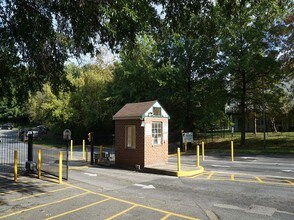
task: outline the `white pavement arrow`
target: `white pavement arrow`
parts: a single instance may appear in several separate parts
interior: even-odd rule
[[[135,186],[142,187],[144,189],[154,189],[156,188],[152,185],[148,185],[138,184],[134,184]]]
[[[292,170],[280,170],[283,172],[292,172]]]
[[[85,175],[92,176],[93,177],[98,175],[96,174],[88,173],[84,173]]]

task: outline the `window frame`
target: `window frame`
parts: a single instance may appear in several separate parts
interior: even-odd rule
[[[136,149],[136,125],[126,125],[125,128],[125,149]],[[131,130],[131,146],[129,146],[129,127]]]
[[[163,141],[163,122],[159,121],[153,121],[152,124],[152,145],[162,145]],[[157,125],[156,127],[154,126]],[[159,125],[161,126],[158,126]],[[158,132],[159,131],[161,132]]]
[[[153,107],[152,112],[153,112],[153,116],[162,116],[162,108],[160,107]],[[157,114],[158,111],[159,114]]]

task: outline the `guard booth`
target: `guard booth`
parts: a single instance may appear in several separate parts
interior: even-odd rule
[[[135,167],[138,169],[143,168],[146,166],[164,164],[168,162],[168,124],[169,116],[156,99],[153,101],[134,103],[128,103],[113,116],[113,120],[115,120],[115,163],[118,165]]]

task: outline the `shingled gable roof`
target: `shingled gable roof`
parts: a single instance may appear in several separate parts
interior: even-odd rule
[[[141,118],[144,113],[154,105],[157,101],[155,100],[153,101],[144,102],[134,103],[129,103],[127,104],[118,111],[113,117],[114,120],[119,119],[137,119]]]

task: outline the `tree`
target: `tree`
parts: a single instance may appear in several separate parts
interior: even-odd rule
[[[45,124],[50,127],[57,125],[68,125],[72,116],[72,112],[69,104],[70,102],[70,93],[65,92],[61,92],[57,95],[53,94],[50,85],[44,84],[42,91],[37,92],[33,95],[30,96],[29,101],[27,107],[30,120],[32,122],[40,124]]]
[[[118,49],[120,44],[130,44],[134,41],[136,34],[142,30],[149,29],[157,23],[157,14],[153,4],[155,1],[146,0],[140,1],[114,1],[110,0],[98,1],[85,1],[81,0],[73,1],[56,1],[52,0],[44,1],[36,1],[26,0],[22,1],[12,0],[5,0],[0,3],[0,89],[0,98],[4,96],[9,97],[13,95],[20,99],[26,99],[28,90],[36,91],[42,88],[43,83],[49,83],[54,92],[61,88],[65,88],[69,85],[64,68],[64,64],[70,54],[77,55],[88,53],[96,54],[95,48],[99,43],[106,44],[113,49]]]
[[[258,90],[253,90],[252,85],[256,85],[255,83],[260,77],[264,80],[273,78],[277,79],[281,79],[281,72],[276,71],[278,68],[261,72],[257,71],[258,64],[256,64],[256,57],[260,60],[270,58],[271,55],[275,48],[271,47],[271,40],[268,36],[270,29],[276,21],[281,20],[286,13],[291,1],[283,1],[283,2],[276,0],[248,1],[242,0],[219,0],[217,3],[217,7],[220,12],[219,18],[222,31],[220,35],[220,50],[223,54],[226,74],[229,81],[229,87],[231,95],[231,99],[235,100],[238,104],[241,117],[241,145],[245,146],[245,128],[246,114],[250,97],[248,92],[252,89],[251,93],[256,94]]]
[[[161,35],[157,39],[162,59],[162,63],[169,61],[174,70],[171,79],[167,84],[172,87],[173,92],[170,96],[170,102],[179,107],[175,112],[176,118],[180,119],[178,126],[182,129],[188,130],[199,129],[206,130],[218,121],[217,117],[222,117],[226,100],[226,95],[224,81],[220,71],[221,66],[218,60],[218,23],[214,18],[216,14],[213,2],[209,1],[179,1],[174,4],[170,2],[163,4],[163,11],[165,16],[162,22],[163,29]],[[215,100],[219,100],[216,102],[210,102],[213,95]]]
[[[86,129],[102,133],[111,130],[112,120],[112,109],[108,101],[107,96],[108,98],[107,89],[108,85],[112,80],[112,67],[102,68],[101,66],[93,65],[89,64],[81,68],[80,73],[78,77],[72,79],[74,89],[71,95],[70,106],[72,110],[71,124],[75,127],[81,131]]]

